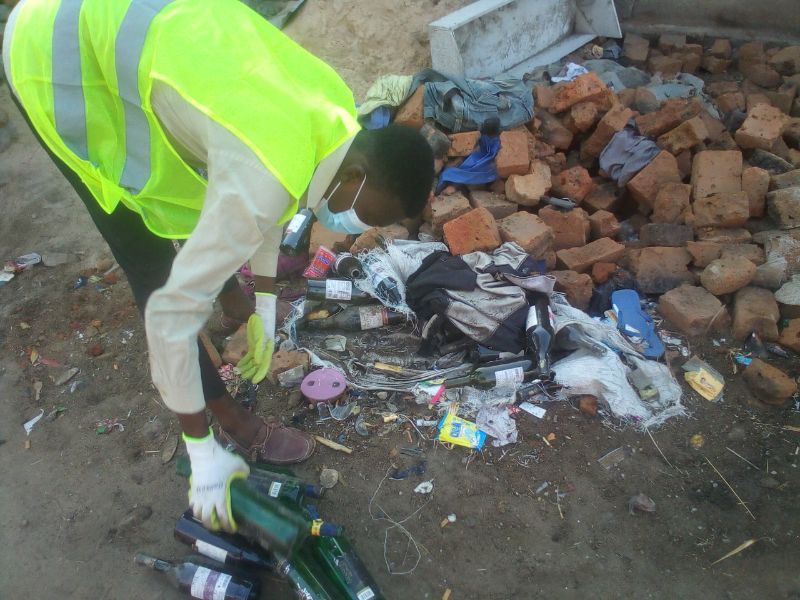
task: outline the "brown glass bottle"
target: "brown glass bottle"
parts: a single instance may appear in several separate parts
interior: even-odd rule
[[[235,577],[226,573],[190,562],[173,562],[161,559],[141,553],[137,553],[134,559],[136,564],[147,567],[165,574],[172,585],[188,596],[200,600],[256,600],[255,583],[239,577]]]

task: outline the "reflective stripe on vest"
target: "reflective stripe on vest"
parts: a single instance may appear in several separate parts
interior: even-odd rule
[[[83,160],[88,160],[86,111],[82,77],[79,30],[79,23],[82,0],[62,0],[55,18],[52,45],[52,71],[55,125],[59,134],[70,149]]]
[[[115,64],[119,95],[123,102],[124,113],[126,158],[119,184],[135,194],[142,190],[150,178],[151,168],[150,150],[151,144],[149,122],[141,107],[138,69],[147,32],[153,19],[171,0],[133,0],[128,8],[115,40]],[[83,0],[62,0],[54,23],[53,49],[54,110],[57,131],[71,150],[84,160],[88,160],[86,111],[82,77],[79,29],[80,13]]]
[[[145,40],[150,24],[158,12],[172,0],[133,0],[128,9],[122,22],[115,41],[115,64],[119,91],[124,107],[126,154],[125,164],[119,184],[135,194],[142,190],[150,178],[151,169],[150,150],[151,146],[149,121],[141,108],[141,100],[139,85],[138,69]]]

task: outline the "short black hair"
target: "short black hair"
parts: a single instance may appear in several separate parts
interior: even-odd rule
[[[383,188],[400,202],[406,217],[411,218],[418,216],[424,208],[432,188],[434,176],[434,158],[432,149],[426,140],[418,130],[408,126],[392,124],[384,128],[358,131],[350,148],[364,157],[368,181],[373,186]]]

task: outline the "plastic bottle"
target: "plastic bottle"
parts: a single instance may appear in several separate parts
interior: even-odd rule
[[[297,255],[308,250],[312,225],[316,219],[312,211],[307,208],[303,208],[294,215],[287,226],[284,235],[280,248],[281,252],[288,255]]]
[[[135,563],[163,573],[167,576],[172,585],[190,597],[200,600],[253,600],[257,599],[256,584],[241,577],[235,577],[226,573],[190,562],[172,562],[141,553],[137,553],[134,559]]]

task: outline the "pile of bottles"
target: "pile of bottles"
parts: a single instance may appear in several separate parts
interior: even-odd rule
[[[231,485],[231,506],[240,532],[235,535],[209,531],[188,512],[179,517],[174,530],[175,538],[191,547],[199,557],[174,562],[139,553],[135,557],[135,563],[164,573],[172,584],[187,596],[201,600],[254,600],[259,597],[261,575],[272,574],[286,578],[299,597],[308,600],[380,600],[384,597],[370,574],[339,526],[323,520],[310,500],[321,499],[324,489],[303,481],[288,473],[275,471],[261,464],[250,464],[251,472],[247,480],[236,480]],[[178,473],[187,477],[191,474],[188,460],[183,456],[177,463]]]

